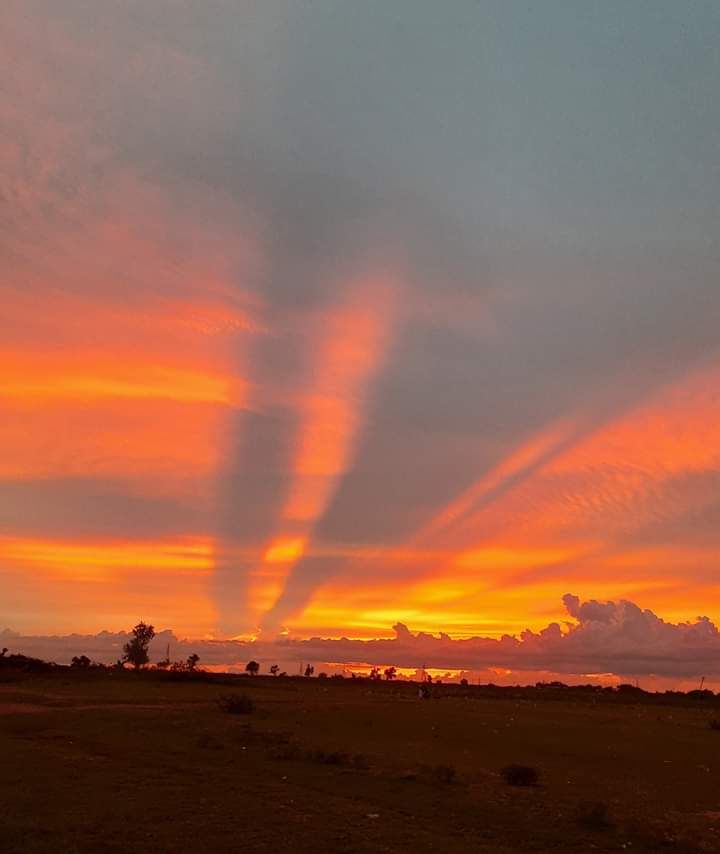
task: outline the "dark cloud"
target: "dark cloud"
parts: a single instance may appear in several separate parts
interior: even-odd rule
[[[0,536],[48,538],[68,541],[99,537],[124,540],[133,538],[146,539],[185,536],[209,536],[212,532],[212,518],[209,496],[197,495],[197,483],[190,484],[186,496],[149,496],[139,492],[137,486],[121,479],[65,478],[0,480]]]

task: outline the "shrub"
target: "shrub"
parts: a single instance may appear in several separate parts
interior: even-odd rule
[[[300,759],[302,756],[302,750],[295,744],[289,743],[275,747],[270,754],[273,759],[284,761],[292,761]]]
[[[351,757],[346,753],[338,751],[330,751],[316,750],[309,753],[307,757],[313,761],[323,764],[336,765],[347,765],[351,764]]]
[[[452,766],[440,764],[440,765],[433,766],[429,769],[431,777],[436,783],[443,784],[451,784],[455,781],[456,775],[456,769]]]
[[[218,700],[218,705],[221,710],[227,713],[234,714],[251,714],[255,709],[255,705],[252,699],[245,694],[231,694],[233,695],[221,696]]]
[[[538,771],[534,768],[517,764],[513,764],[503,767],[500,772],[504,781],[507,785],[528,787],[533,786],[537,786],[539,782],[539,776]]]
[[[599,830],[605,829],[610,827],[612,823],[609,818],[608,809],[605,803],[597,801],[583,801],[578,804],[576,812],[576,819],[578,823],[590,829]]]
[[[354,754],[352,758],[352,766],[359,770],[365,770],[369,769],[370,765],[368,760],[366,756],[362,754]]]

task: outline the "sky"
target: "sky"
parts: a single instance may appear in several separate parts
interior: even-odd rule
[[[636,610],[685,635],[720,618],[720,248],[719,5],[713,1],[459,0],[262,0],[120,2],[5,0],[0,14],[0,625],[25,636],[122,631],[142,619],[192,638],[397,638],[392,626],[451,639],[486,638],[614,626],[627,640]],[[581,617],[573,599],[613,609]]]

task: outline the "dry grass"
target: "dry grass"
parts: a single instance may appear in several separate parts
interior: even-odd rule
[[[720,766],[720,740],[709,732],[707,707],[676,705],[659,713],[655,706],[502,696],[494,699],[450,690],[432,702],[418,701],[415,685],[270,678],[184,681],[161,680],[146,674],[58,674],[33,676],[0,687],[0,853],[7,854],[221,853],[225,851],[306,853],[320,851],[360,854],[423,852],[502,854],[527,851],[617,851],[627,844],[635,852],[652,851],[669,839],[667,850],[720,851],[720,814],[712,781]],[[496,772],[518,758],[541,774],[542,787],[507,787]],[[262,712],[251,715],[217,714],[218,699],[242,692]]]

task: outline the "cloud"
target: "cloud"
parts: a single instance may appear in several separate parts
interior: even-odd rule
[[[524,630],[519,636],[452,638],[446,634],[414,633],[402,622],[393,626],[394,638],[367,640],[313,638],[243,641],[180,640],[170,631],[161,632],[153,643],[153,655],[159,657],[169,642],[176,659],[197,651],[205,665],[238,666],[253,657],[262,663],[307,661],[385,665],[392,664],[401,667],[485,671],[497,668],[514,672],[545,672],[563,674],[575,681],[600,674],[629,678],[645,676],[679,680],[720,676],[720,631],[708,617],[698,616],[694,621],[671,623],[629,601],[584,601],[568,593],[562,598],[570,618],[563,626],[552,622],[539,632]],[[93,636],[35,637],[21,636],[8,630],[0,639],[13,650],[65,662],[76,654],[87,654],[99,661],[110,662],[116,660],[128,634],[103,632]]]
[[[0,404],[0,523],[7,534],[58,539],[93,535],[143,538],[215,533],[215,574],[199,607],[227,633],[279,621],[313,632],[305,612],[334,583],[346,594],[372,584],[376,599],[411,600],[415,584],[435,583],[435,596],[463,589],[475,598],[444,603],[471,616],[493,608],[489,590],[513,583],[521,588],[554,573],[554,595],[602,573],[589,559],[615,559],[639,542],[651,551],[670,531],[685,546],[713,539],[717,518],[711,505],[717,464],[712,370],[695,384],[694,401],[665,399],[648,418],[636,409],[671,381],[682,387],[698,366],[718,360],[717,205],[716,11],[703,7],[648,15],[648,2],[619,13],[612,4],[598,16],[569,15],[561,2],[541,12],[512,4],[456,4],[441,16],[431,0],[241,3],[219,0],[208,13],[186,2],[128,0],[109,9],[87,0],[7,0],[2,9],[2,51],[8,67],[0,109],[3,204],[0,234],[3,363],[11,373]],[[686,571],[667,550],[645,573],[674,577],[699,598],[718,548]],[[262,559],[277,538],[301,543],[294,566]],[[377,271],[403,285],[392,300],[356,283]],[[528,593],[505,606],[504,625],[534,617]],[[438,556],[389,557],[429,533]],[[17,613],[30,614],[35,600],[13,581]],[[556,555],[565,549],[569,560],[523,564],[523,555]],[[369,360],[342,366],[348,341]],[[362,548],[376,552],[373,561],[335,557]],[[94,626],[99,610],[84,598],[84,626]],[[329,471],[312,472],[318,447],[327,453]],[[347,632],[368,625],[346,606]],[[113,589],[113,598],[134,604],[131,587]],[[429,598],[408,603],[435,620]],[[514,576],[499,555],[517,556]],[[44,604],[48,626],[59,615]]]

